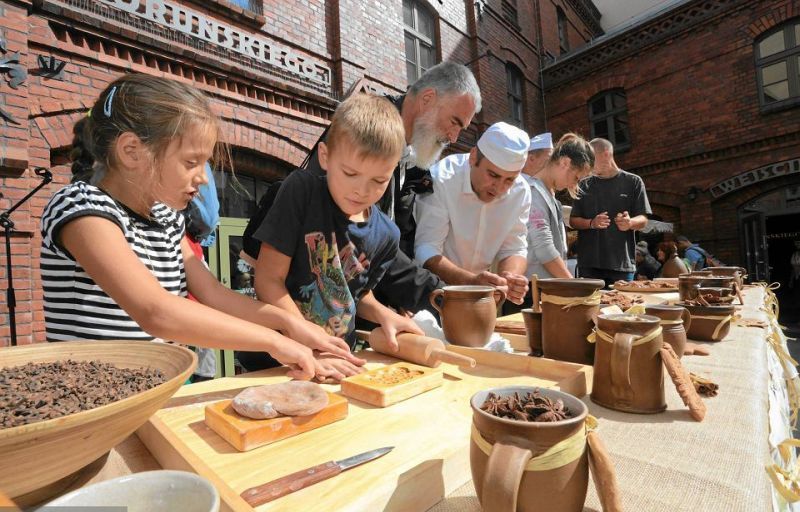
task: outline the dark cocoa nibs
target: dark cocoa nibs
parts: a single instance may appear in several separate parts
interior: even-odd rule
[[[160,370],[148,368],[119,368],[110,364],[97,361],[76,361],[69,360],[50,363],[29,363],[22,366],[3,368],[0,372],[0,429],[13,427],[55,418],[91,409],[117,401],[154,387],[168,380]]]

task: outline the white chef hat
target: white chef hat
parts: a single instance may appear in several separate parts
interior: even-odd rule
[[[477,149],[493,164],[503,170],[509,172],[520,171],[526,162],[529,144],[529,137],[527,133],[516,127],[504,122],[499,122],[490,126],[477,141]]]
[[[544,132],[546,133],[539,134],[533,137],[530,141],[529,151],[532,151],[542,149],[553,149],[552,138],[552,134],[549,132]]]

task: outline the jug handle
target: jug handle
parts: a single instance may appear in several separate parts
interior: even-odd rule
[[[612,349],[610,371],[612,390],[615,397],[620,401],[630,401],[632,398],[632,392],[630,376],[630,360],[632,344],[636,335],[625,333],[617,333],[614,337],[614,341]]]
[[[429,296],[429,301],[432,306],[436,309],[440,316],[442,315],[442,311],[441,307],[437,301],[437,297],[443,297],[444,293],[444,289],[434,289]]]
[[[517,508],[518,493],[525,468],[533,455],[531,451],[499,440],[493,444],[487,464],[482,486],[483,510],[490,512],[515,512]]]
[[[684,308],[683,309],[681,316],[683,321],[683,326],[686,332],[688,332],[689,328],[690,327],[692,318],[691,319],[691,314],[688,309]]]
[[[502,306],[504,302],[505,302],[507,297],[506,293],[502,290],[501,289],[495,288],[494,292],[496,305],[498,307]],[[499,293],[499,298],[497,297],[498,295]]]

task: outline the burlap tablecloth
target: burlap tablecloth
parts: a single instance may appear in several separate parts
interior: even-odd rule
[[[692,372],[708,378],[720,386],[719,395],[705,400],[708,410],[705,420],[699,423],[692,420],[670,381],[665,382],[668,411],[654,415],[639,415],[616,412],[594,404],[588,396],[583,399],[599,422],[599,432],[614,460],[625,511],[698,511],[751,512],[771,510],[773,506],[772,489],[764,469],[770,461],[768,388],[782,384],[770,379],[765,328],[734,326],[723,342],[707,344],[712,356],[684,356],[683,363]],[[481,510],[471,481],[429,510],[433,512],[469,512]],[[747,289],[742,317],[767,320],[763,309],[763,290]],[[585,511],[601,511],[600,505],[592,482],[590,482]]]

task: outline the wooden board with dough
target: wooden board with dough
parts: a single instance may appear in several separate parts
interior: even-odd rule
[[[200,383],[182,387],[173,399],[136,432],[163,468],[196,472],[210,480],[220,492],[223,511],[249,512],[255,510],[238,495],[247,489],[331,460],[338,460],[384,446],[395,446],[387,455],[314,485],[257,507],[256,511],[308,510],[364,511],[373,510],[413,512],[426,510],[470,480],[469,445],[472,410],[468,402],[474,393],[485,389],[510,385],[527,385],[560,389],[581,397],[587,393],[592,379],[592,367],[565,362],[458,347],[448,347],[455,351],[468,354],[478,360],[475,368],[461,368],[444,362],[439,368],[443,373],[442,385],[384,409],[354,400],[350,402],[346,419],[245,452],[240,452],[210,429],[204,422],[205,400],[230,399],[244,387],[286,381],[285,369],[274,369]],[[396,362],[394,358],[364,350],[358,354],[367,359],[368,370]],[[329,392],[339,393],[339,385],[322,385]]]

